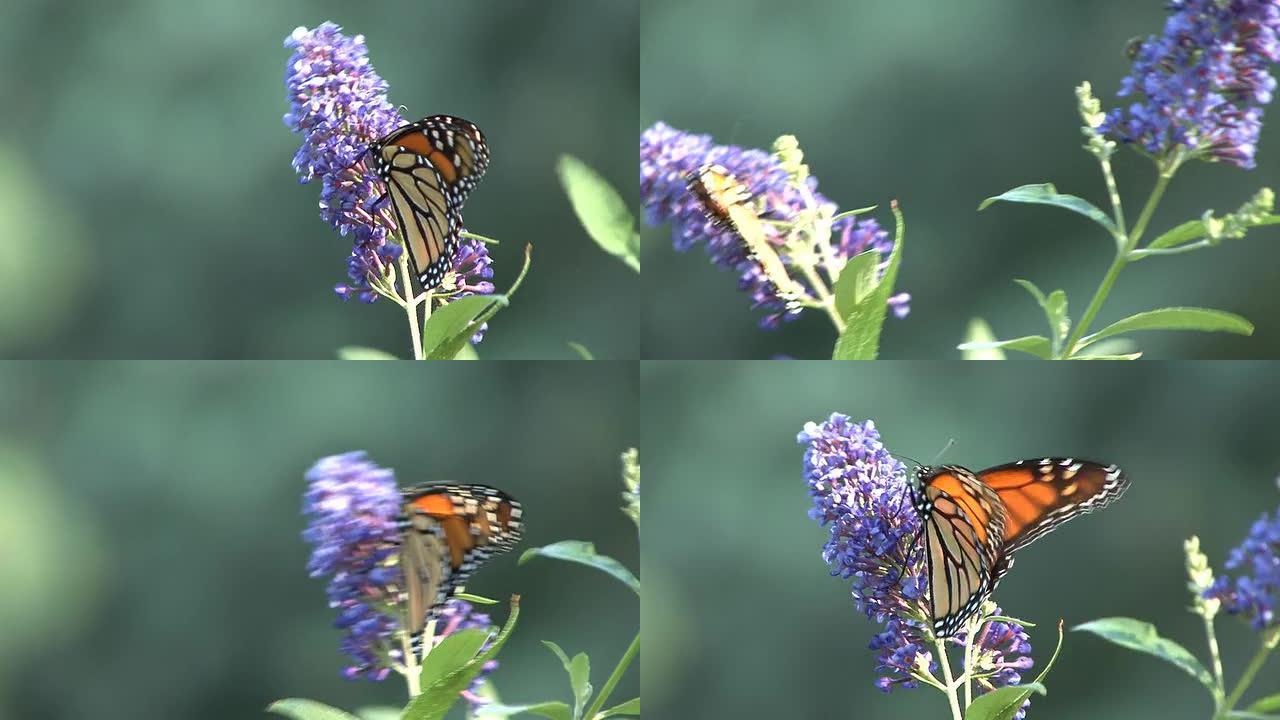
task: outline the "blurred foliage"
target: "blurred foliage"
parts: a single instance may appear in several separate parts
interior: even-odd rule
[[[307,578],[300,510],[304,471],[321,455],[364,448],[377,463],[395,469],[401,485],[437,480],[483,482],[508,490],[524,504],[527,529],[522,547],[496,559],[467,584],[470,592],[501,599],[521,594],[522,618],[493,678],[505,702],[518,703],[560,695],[564,671],[539,641],[548,638],[598,659],[600,684],[635,633],[637,609],[634,593],[606,576],[563,562],[516,566],[520,549],[570,539],[585,540],[632,568],[639,564],[635,527],[619,509],[619,452],[637,443],[635,367],[616,363],[503,365],[466,363],[435,366],[429,373],[410,363],[329,363],[6,363],[0,369],[0,580],[0,718],[181,718],[191,720],[258,717],[270,701],[287,696],[310,697],[339,707],[403,706],[405,685],[395,677],[381,684],[343,681],[339,637],[321,580]],[[634,670],[614,696],[623,699],[640,694]]]
[[[1041,313],[1012,282],[1015,277],[1066,290],[1078,312],[1084,308],[1112,258],[1112,240],[1085,219],[1032,207],[1005,207],[977,214],[980,200],[1025,183],[1047,182],[1106,207],[1106,192],[1097,164],[1083,149],[1074,87],[1089,79],[1107,108],[1129,65],[1124,50],[1131,37],[1160,32],[1165,16],[1160,0],[1122,3],[1094,0],[1047,4],[992,0],[948,4],[925,0],[889,3],[773,2],[766,0],[644,0],[640,127],[662,120],[682,129],[713,134],[718,142],[765,148],[783,132],[797,135],[821,190],[845,209],[900,200],[911,231],[897,286],[913,295],[911,316],[886,322],[880,358],[960,358],[956,347],[972,317],[985,317],[999,337],[1019,336],[1041,325]],[[835,337],[825,318],[814,312],[775,333],[756,329],[757,316],[731,276],[710,264],[700,249],[681,256],[671,248],[669,227],[644,229],[642,258],[646,269],[643,349],[646,356],[679,358],[828,357]],[[1280,228],[1259,228],[1244,240],[1190,256],[1143,263],[1126,273],[1095,327],[1139,311],[1170,305],[1217,307],[1243,315],[1258,326],[1253,337],[1153,332],[1138,337],[1146,358],[1191,357],[1263,358],[1280,356],[1280,304],[1269,269],[1280,264]],[[1196,163],[1181,170],[1150,228],[1158,234],[1211,208],[1220,212],[1236,208],[1263,185],[1280,186],[1280,128],[1264,129],[1256,171]],[[1121,190],[1134,213],[1150,190],[1155,174],[1147,160],[1124,148],[1114,159]],[[884,209],[875,215],[886,226],[892,220]]]
[[[285,37],[297,26],[332,20],[367,38],[373,63],[390,85],[390,99],[413,117],[442,112],[462,115],[483,127],[495,156],[483,184],[467,203],[467,227],[503,242],[491,249],[499,288],[514,280],[527,241],[535,245],[532,271],[517,303],[496,321],[481,350],[482,358],[572,358],[565,341],[578,340],[602,358],[635,357],[639,348],[632,318],[641,287],[633,272],[601,252],[581,228],[555,177],[556,160],[572,152],[633,198],[636,194],[635,149],[638,1],[510,0],[361,3],[298,0],[264,3],[237,0],[192,6],[155,0],[135,0],[107,5],[82,0],[54,3],[17,0],[0,9],[0,104],[7,109],[0,150],[0,354],[9,357],[332,358],[339,345],[370,346],[407,356],[403,314],[391,305],[345,304],[330,291],[344,276],[349,245],[318,218],[319,184],[299,186],[289,163],[300,141],[283,126]]]
[[[1163,634],[1204,657],[1203,620],[1189,612],[1183,542],[1196,533],[1216,569],[1261,513],[1280,504],[1275,480],[1280,464],[1274,436],[1280,424],[1280,392],[1267,363],[1086,363],[1077,365],[910,362],[852,364],[821,362],[709,363],[645,363],[640,374],[647,481],[642,618],[646,645],[642,665],[646,705],[655,717],[809,718],[928,718],[946,714],[938,693],[906,690],[884,695],[875,686],[874,653],[866,648],[878,627],[854,610],[847,581],[831,577],[820,551],[828,532],[807,516],[810,504],[802,472],[803,448],[794,440],[806,421],[823,421],[833,410],[875,420],[889,449],[929,462],[953,438],[956,444],[941,459],[978,469],[1020,458],[1065,454],[1118,463],[1129,473],[1133,486],[1115,506],[1069,523],[1021,554],[994,597],[1006,612],[1040,625],[1031,631],[1037,673],[1053,650],[1057,619],[1072,625],[1106,616],[1130,616],[1154,622]],[[1030,718],[1202,719],[1213,712],[1209,698],[1175,668],[1128,652],[1083,633],[1068,633],[1046,697],[1035,698]],[[1223,616],[1219,629],[1228,675],[1236,678],[1256,646],[1256,635],[1241,621]]]

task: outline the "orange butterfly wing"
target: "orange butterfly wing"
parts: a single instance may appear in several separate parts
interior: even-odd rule
[[[1019,461],[974,473],[960,466],[921,467],[917,475],[921,488],[913,491],[913,502],[923,525],[932,618],[937,637],[953,636],[974,615],[1013,563],[1012,554],[1074,517],[1106,507],[1125,493],[1129,480],[1118,467],[1070,458],[1048,458]]]
[[[1068,520],[1105,507],[1123,495],[1128,486],[1128,479],[1118,467],[1071,458],[1046,458],[1035,460],[1024,460],[987,469],[977,473],[977,477],[998,495],[1008,513],[1003,535],[1003,554],[1008,554],[1028,545]]]

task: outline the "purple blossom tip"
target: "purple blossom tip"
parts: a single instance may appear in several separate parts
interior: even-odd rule
[[[1252,628],[1260,632],[1280,625],[1276,612],[1277,603],[1280,599],[1280,508],[1272,518],[1265,514],[1254,523],[1244,541],[1230,552],[1224,567],[1236,573],[1235,577],[1219,576],[1204,597],[1220,600],[1224,609],[1229,613],[1239,615],[1248,620]]]
[[[1166,4],[1170,13],[1161,36],[1149,36],[1137,50],[1130,74],[1123,81],[1118,96],[1133,99],[1129,106],[1110,111],[1101,131],[1123,142],[1135,144],[1154,156],[1163,157],[1180,148],[1197,155],[1253,169],[1264,106],[1271,101],[1276,83],[1268,68],[1280,59],[1280,2],[1273,0],[1171,0]]]

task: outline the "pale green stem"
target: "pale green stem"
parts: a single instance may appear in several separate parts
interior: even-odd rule
[[[593,718],[602,710],[605,703],[639,651],[640,645],[640,635],[638,632],[632,642],[586,712],[584,717],[589,720]]]
[[[843,335],[846,325],[844,319],[840,317],[835,305],[834,298],[829,290],[815,269],[807,265],[802,265],[800,268],[805,277],[811,284],[823,308],[832,321],[839,334]]]
[[[964,689],[964,706],[966,710],[972,703],[973,698],[972,693],[973,669],[972,664],[974,660],[972,651],[976,643],[977,637],[984,624],[984,620],[980,618],[969,622],[969,627],[966,636],[963,671]]]
[[[1109,159],[1101,159],[1100,163],[1103,173],[1113,211],[1114,220],[1117,228],[1122,232],[1124,232],[1126,225],[1120,196]]]
[[[833,282],[836,275],[835,271],[836,257],[831,244],[831,237],[832,227],[835,222],[834,218],[825,222],[826,235],[819,240],[817,232],[805,233],[810,236],[808,239],[812,247],[816,248],[823,257],[823,261]],[[814,218],[814,222],[808,229],[812,231],[816,231],[821,220],[818,204],[816,198],[806,182],[801,181],[794,186],[799,190],[806,207],[806,211]]]
[[[953,720],[964,720],[957,695],[957,684],[954,679],[952,671],[945,647],[945,640],[935,638],[935,643],[939,656],[939,664],[943,672],[946,689],[945,689]]]
[[[1210,653],[1212,668],[1216,684],[1215,703],[1220,708],[1225,694],[1225,685],[1223,669],[1215,628],[1212,619],[1208,617],[1203,617],[1205,625],[1208,648]]]
[[[1162,168],[1156,183],[1133,230],[1124,237],[1124,241],[1086,310],[1077,323],[1062,351],[1062,358],[1067,358],[1072,355],[1077,344],[1088,330],[1111,291],[1118,276],[1130,260],[1129,253],[1135,248],[1151,219],[1173,175],[1173,171]],[[1119,231],[1125,232],[1122,226]]]
[[[418,300],[413,295],[408,262],[408,253],[402,251],[399,258],[400,280],[403,284],[404,300],[404,306],[409,326],[414,360],[423,360],[423,353],[418,315]],[[428,297],[426,305],[430,307],[430,298]]]
[[[1268,634],[1264,635],[1261,646],[1248,665],[1236,686],[1226,700],[1215,718],[1227,718],[1250,685],[1270,654],[1275,648],[1280,640],[1280,627],[1275,627],[1270,630]]]
[[[404,660],[404,673],[408,689],[408,693],[411,700],[419,695],[421,691],[420,682],[420,673],[418,659],[412,651],[409,634],[405,632],[399,632]]]

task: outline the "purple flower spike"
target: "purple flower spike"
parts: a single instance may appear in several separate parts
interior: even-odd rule
[[[1130,75],[1123,80],[1119,96],[1135,98],[1130,106],[1111,111],[1101,130],[1122,142],[1135,144],[1154,156],[1163,157],[1180,147],[1195,154],[1253,169],[1257,143],[1262,124],[1263,107],[1271,101],[1276,84],[1268,66],[1280,60],[1280,0],[1169,0],[1170,13],[1162,35],[1148,37],[1138,49]]]
[[[292,130],[303,135],[303,142],[292,162],[303,183],[321,179],[320,216],[343,236],[351,235],[353,245],[347,268],[347,281],[333,288],[338,297],[372,303],[378,298],[369,281],[385,277],[400,257],[403,247],[388,235],[398,230],[385,202],[378,202],[386,194],[383,182],[364,162],[369,145],[405,124],[405,120],[387,98],[388,86],[371,65],[363,36],[346,37],[338,25],[327,21],[311,31],[299,26],[283,43],[294,51],[288,62],[285,81],[291,106],[283,121]],[[493,293],[491,261],[484,243],[463,239],[452,263],[457,293],[436,301],[440,304],[472,294]]]
[[[303,512],[312,518],[302,537],[314,547],[307,569],[311,577],[330,577],[327,593],[331,606],[339,612],[335,625],[346,631],[340,647],[356,661],[344,673],[351,678],[363,676],[379,681],[387,677],[388,655],[396,651],[392,637],[398,628],[398,620],[387,610],[397,597],[393,588],[399,584],[397,518],[402,500],[392,472],[370,463],[363,452],[353,452],[320,459],[306,474],[308,488],[304,495]]]
[[[805,446],[804,471],[813,505],[808,514],[831,532],[822,553],[833,575],[851,581],[854,607],[885,627],[872,641],[869,647],[877,652],[878,668],[883,674],[876,685],[887,692],[895,687],[912,688],[918,686],[910,671],[923,659],[933,671],[937,664],[925,648],[919,623],[921,598],[925,595],[924,555],[910,550],[920,524],[908,497],[904,465],[887,451],[873,422],[856,423],[844,414],[832,414],[825,423],[807,423],[796,441]]]
[[[687,177],[708,164],[720,164],[762,201],[765,217],[782,222],[793,221],[800,212],[809,208],[803,193],[792,183],[790,175],[774,155],[760,150],[713,144],[712,136],[687,133],[660,122],[640,134],[640,187],[646,222],[652,225],[671,222],[673,245],[681,253],[701,243],[714,263],[739,275],[739,288],[750,295],[753,307],[765,310],[760,326],[770,329],[799,316],[800,309],[788,306],[758,260],[751,258],[738,234],[709,221],[700,200],[687,188]],[[893,241],[874,219],[843,219],[833,226],[832,255],[845,260],[867,250],[877,250],[887,259]],[[763,227],[766,241],[779,252],[785,264],[785,232],[767,222]],[[834,210],[835,205],[817,192],[817,180],[810,176],[806,183],[816,205]],[[908,313],[908,295],[895,296],[894,315],[902,318]],[[792,276],[812,298],[814,291],[797,272]]]
[[[1255,630],[1262,632],[1280,624],[1276,609],[1280,596],[1280,509],[1271,519],[1265,514],[1254,524],[1243,543],[1231,551],[1225,566],[1229,570],[1238,572],[1237,578],[1218,577],[1212,587],[1205,593],[1205,597],[1219,599],[1228,613],[1240,615],[1247,619]]]

